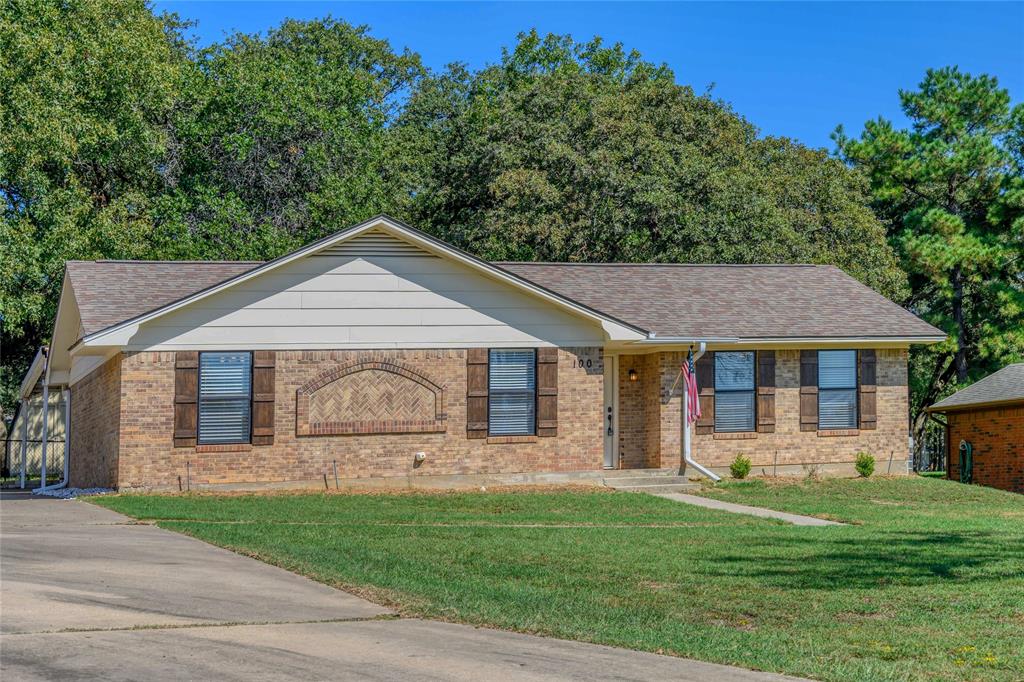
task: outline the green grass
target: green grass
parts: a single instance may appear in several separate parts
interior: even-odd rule
[[[387,495],[167,496],[131,495],[95,498],[93,502],[246,554],[398,607],[403,613],[658,652],[830,680],[1021,680],[1024,664],[1024,497],[931,478],[827,480],[784,485],[753,481],[724,484],[704,493],[715,497],[843,520],[854,526],[802,527],[693,507],[646,495],[598,492],[531,492]]]

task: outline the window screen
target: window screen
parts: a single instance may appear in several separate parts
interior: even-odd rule
[[[490,435],[531,435],[535,433],[536,389],[536,364],[535,351],[531,349],[518,349],[516,350],[491,350],[489,356],[488,401],[489,399],[488,428]]]
[[[857,412],[857,384],[856,351],[850,350],[819,351],[818,356],[819,375],[818,379],[819,429],[843,429],[856,428]]]
[[[753,431],[755,427],[754,369],[754,352],[716,352],[714,356],[715,364],[715,431],[726,432]]]
[[[202,352],[200,356],[198,437],[200,443],[208,444],[229,443],[244,443],[250,441],[251,354],[246,352]]]

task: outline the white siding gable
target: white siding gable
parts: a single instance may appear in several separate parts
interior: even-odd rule
[[[131,350],[220,349],[433,348],[482,346],[603,345],[605,336],[599,323],[568,312],[502,282],[490,278],[465,265],[430,253],[380,230],[371,230],[142,324],[126,346]]]

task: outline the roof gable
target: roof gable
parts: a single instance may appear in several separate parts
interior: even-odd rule
[[[345,243],[362,236],[360,248],[402,250],[412,249],[420,253],[451,259],[478,272],[562,309],[600,324],[611,338],[638,340],[646,337],[646,331],[556,293],[470,255],[386,216],[380,216],[324,238],[274,260],[259,264],[246,263],[239,266],[239,273],[149,310],[96,331],[86,333],[81,342],[88,345],[126,345],[139,326],[255,278],[270,274],[275,270],[305,257],[340,255],[346,252]],[[217,273],[206,271],[211,277]],[[154,288],[161,287],[153,281]]]
[[[604,345],[607,336],[599,323],[562,309],[456,261],[426,251],[383,231],[372,230],[224,289],[139,325],[122,348],[129,350],[231,350],[235,349],[324,350],[403,348],[532,347],[554,345],[564,347],[591,347]]]

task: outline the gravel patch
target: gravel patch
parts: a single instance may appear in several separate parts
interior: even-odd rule
[[[113,489],[96,487],[90,488],[74,488],[66,487],[61,488],[32,493],[36,495],[53,497],[61,499],[72,499],[77,497],[108,494],[115,492]]]

